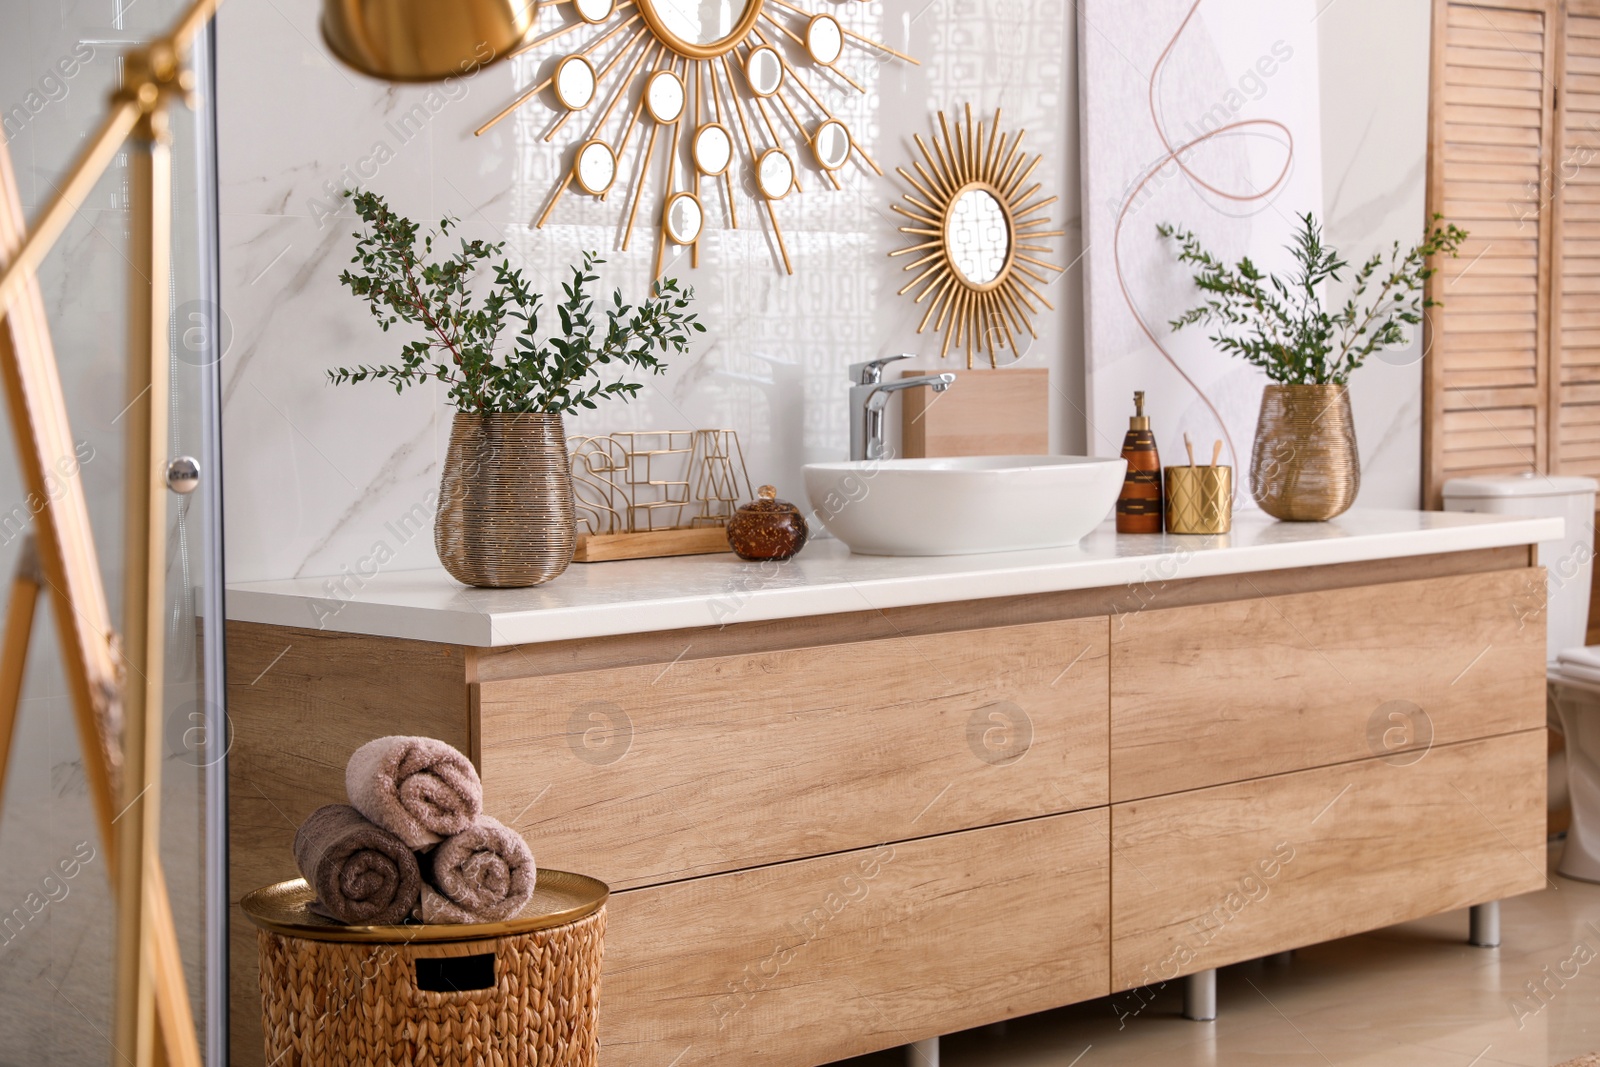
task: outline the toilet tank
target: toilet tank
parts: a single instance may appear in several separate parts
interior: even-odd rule
[[[1584,477],[1525,474],[1515,475],[1467,477],[1449,480],[1443,486],[1444,510],[1541,517],[1562,517],[1565,536],[1538,544],[1538,562],[1548,571],[1547,658],[1553,662],[1562,650],[1585,645],[1593,563],[1596,480]]]

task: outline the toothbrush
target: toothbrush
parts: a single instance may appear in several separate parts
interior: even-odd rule
[[[1192,443],[1188,433],[1184,433],[1184,441],[1189,460],[1189,465],[1192,469],[1196,466],[1194,452]]]
[[[1212,469],[1218,467],[1218,461],[1223,443],[1221,439],[1217,439],[1214,443],[1211,464]]]

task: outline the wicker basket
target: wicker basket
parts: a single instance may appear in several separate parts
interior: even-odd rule
[[[442,1067],[597,1067],[600,975],[607,889],[601,882],[564,872],[541,870],[536,898],[518,919],[489,924],[349,927],[327,922],[309,911],[312,895],[302,879],[281,883],[248,895],[241,905],[258,928],[266,1062],[281,1067],[438,1065]]]

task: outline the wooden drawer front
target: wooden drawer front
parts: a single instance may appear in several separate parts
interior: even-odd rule
[[[1162,610],[1157,589],[1150,608],[1111,619],[1111,796],[1116,802],[1393,753],[1414,746],[1449,743],[1533,728],[1545,723],[1543,569],[1524,569],[1280,596]]]
[[[1402,767],[1377,759],[1113,806],[1113,989],[1124,989],[1541,888],[1545,882],[1545,736],[1537,730],[1433,749],[1417,763]]]
[[[1108,926],[1107,812],[1096,809],[620,893],[611,899],[605,950],[601,1023],[602,1067],[690,1067],[738,1064],[805,1067],[1107,994]]]
[[[488,811],[515,824],[534,844],[541,864],[585,871],[620,889],[1106,804],[1107,619],[1097,618],[834,646],[703,659],[480,684],[481,762]]]

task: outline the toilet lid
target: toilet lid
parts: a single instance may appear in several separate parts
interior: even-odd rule
[[[1600,669],[1584,667],[1572,664],[1560,664],[1555,671],[1551,673],[1549,680],[1574,684],[1582,683],[1592,687],[1600,687]]]
[[[1550,673],[1552,680],[1562,679],[1585,683],[1589,685],[1600,686],[1600,646],[1570,648],[1560,653]]]
[[[1569,496],[1595,492],[1600,489],[1600,484],[1590,477],[1537,475],[1530,472],[1518,474],[1452,478],[1444,483],[1442,494],[1445,499],[1488,499]]]
[[[1558,656],[1558,661],[1563,667],[1570,666],[1600,671],[1600,646],[1579,646],[1562,651]]]

